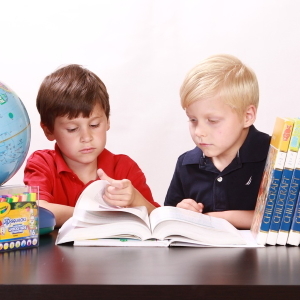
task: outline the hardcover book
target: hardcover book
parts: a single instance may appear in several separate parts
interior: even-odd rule
[[[297,151],[297,156],[288,193],[286,200],[282,218],[280,226],[276,243],[280,245],[286,245],[293,218],[296,204],[300,188],[300,127],[299,122],[300,124],[300,118],[294,123],[294,132],[298,129],[298,133],[294,133],[293,133],[290,144],[291,146],[291,150]]]
[[[295,209],[300,189],[300,151],[299,151],[297,156],[295,170],[294,170],[291,182],[289,191],[285,205],[285,207],[280,228],[277,239],[277,244],[282,245],[286,245],[287,243],[288,238],[295,212]]]
[[[274,125],[267,159],[260,186],[252,223],[250,229],[258,244],[265,245],[266,243],[274,207],[280,182],[287,153],[293,127],[293,120],[288,118],[277,117]]]
[[[153,210],[149,216],[145,206],[130,208],[113,207],[104,202],[102,196],[108,181],[99,180],[90,184],[83,192],[79,198],[75,207],[73,217],[68,220],[60,229],[57,237],[56,244],[60,244],[68,242],[73,242],[75,246],[146,246],[161,247],[176,246],[205,247],[258,247],[252,235],[246,231],[240,231],[224,219],[211,217],[203,214],[179,208],[167,206],[157,208]]]
[[[285,162],[281,180],[279,188],[277,195],[273,213],[268,234],[267,239],[267,244],[272,245],[276,245],[280,228],[282,223],[283,217],[284,212],[290,213],[290,201],[286,212],[285,210],[286,204],[293,173],[294,172],[297,155],[299,149],[300,133],[300,119],[294,119],[294,124],[289,146]],[[287,219],[287,215],[285,215],[285,220]]]
[[[298,192],[298,195],[297,202],[295,207],[294,214],[291,226],[288,237],[287,244],[295,246],[299,246],[300,242],[300,195]]]

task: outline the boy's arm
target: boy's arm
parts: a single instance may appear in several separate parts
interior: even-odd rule
[[[238,229],[250,229],[252,221],[254,214],[254,210],[250,211],[242,210],[227,210],[229,211],[213,212],[206,213],[206,215],[225,219]]]
[[[74,207],[67,206],[65,205],[50,203],[47,201],[43,200],[39,200],[39,206],[43,207],[47,209],[53,213],[55,217],[56,223],[56,227],[59,228],[64,224],[64,222],[68,220],[73,215]]]

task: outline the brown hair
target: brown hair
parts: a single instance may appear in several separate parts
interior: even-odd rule
[[[76,118],[80,115],[84,117],[89,117],[96,104],[99,104],[104,111],[107,118],[109,118],[110,111],[109,96],[104,84],[96,74],[81,66],[76,64],[72,64],[61,68],[46,77],[41,84],[37,97],[36,104],[39,114],[40,112],[41,123],[47,127],[49,131],[53,132],[55,119],[59,116],[66,116],[71,119]]]

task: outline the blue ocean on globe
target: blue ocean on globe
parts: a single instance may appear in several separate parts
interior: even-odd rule
[[[0,186],[13,177],[22,165],[27,155],[29,149],[31,134],[30,121],[26,110],[20,98],[8,87],[4,84],[0,82]]]

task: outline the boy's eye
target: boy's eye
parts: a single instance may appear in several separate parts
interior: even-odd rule
[[[219,121],[215,119],[208,119],[208,122],[211,123],[217,123]]]
[[[100,124],[98,123],[97,124],[93,124],[89,125],[93,128],[96,128],[100,126]]]
[[[191,118],[190,117],[189,122],[194,123],[198,120],[195,120],[197,119]]]
[[[76,131],[78,129],[76,128],[68,128],[67,131],[71,133]]]

